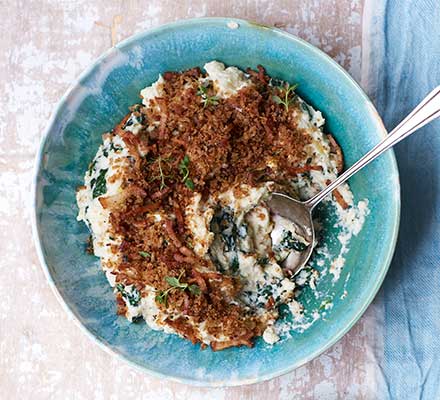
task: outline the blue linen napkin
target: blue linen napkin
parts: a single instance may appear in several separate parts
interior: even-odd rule
[[[435,121],[396,146],[395,151],[400,173],[402,205],[400,232],[393,262],[377,301],[384,308],[383,353],[377,357],[382,375],[383,388],[378,392],[382,399],[440,399],[440,121]],[[382,116],[387,129],[391,130],[435,87],[440,85],[440,0],[367,0],[364,16],[365,52],[368,65],[364,65],[363,82]]]

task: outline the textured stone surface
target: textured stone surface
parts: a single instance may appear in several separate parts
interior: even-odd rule
[[[21,399],[203,399],[241,400],[250,399],[373,399],[374,360],[370,353],[374,320],[372,310],[337,344],[317,359],[292,373],[269,382],[239,388],[221,389],[199,389],[149,377],[107,354],[88,339],[66,315],[50,290],[38,262],[32,241],[29,215],[31,203],[30,191],[34,158],[42,132],[56,103],[74,78],[99,55],[113,44],[139,31],[182,18],[209,16],[230,16],[250,19],[280,27],[305,39],[327,52],[359,80],[361,68],[361,0],[294,0],[178,1],[97,0],[93,2],[82,0],[41,0],[8,2],[4,0],[0,2],[0,12],[4,17],[0,26],[0,85],[3,108],[0,118],[0,239],[1,246],[0,278],[0,390],[2,398]]]

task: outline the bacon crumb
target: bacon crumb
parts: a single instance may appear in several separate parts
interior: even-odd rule
[[[202,275],[198,271],[194,270],[192,272],[193,279],[189,281],[192,283],[196,283],[202,292],[207,292],[207,286],[205,281]]]
[[[336,202],[344,209],[348,209],[349,207],[348,203],[346,202],[341,194],[338,190],[339,189],[335,189],[334,191],[333,189],[332,195],[333,195]],[[326,183],[328,186],[331,182],[332,181],[328,180],[327,179]]]
[[[165,221],[165,227],[166,231],[172,242],[175,246],[176,247],[179,249],[183,246],[181,242],[174,231],[173,226],[173,222],[169,219]]]
[[[169,193],[171,192],[171,190],[168,186],[167,188],[158,191],[152,194],[151,197],[152,200],[158,200],[164,197]]]
[[[344,160],[342,151],[340,147],[333,136],[329,134],[326,134],[327,138],[329,142],[330,146],[331,154],[332,152],[335,156],[337,172],[340,174],[343,170],[344,164]]]
[[[269,310],[273,308],[275,304],[274,298],[271,296],[270,296],[265,306],[265,308]]]
[[[250,339],[245,338],[247,339],[237,339],[226,341],[219,342],[219,341],[215,342],[211,342],[210,346],[211,346],[212,350],[215,351],[223,350],[227,348],[241,346],[246,346],[252,349],[253,345],[253,344]]]

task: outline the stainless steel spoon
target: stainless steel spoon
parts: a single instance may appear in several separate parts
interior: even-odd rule
[[[283,266],[293,274],[297,272],[306,265],[312,254],[315,240],[315,233],[312,218],[312,213],[315,207],[328,195],[346,181],[353,175],[393,146],[426,124],[440,116],[440,86],[438,86],[392,131],[388,135],[388,136],[368,152],[359,160],[324,189],[310,199],[304,202],[299,201],[281,193],[273,193],[268,202],[268,205],[272,213],[277,214],[292,221],[297,229],[297,233],[301,235],[310,245],[304,251],[292,258],[288,257]],[[289,259],[293,260],[289,263]]]

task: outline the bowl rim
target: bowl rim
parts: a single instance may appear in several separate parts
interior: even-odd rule
[[[380,116],[368,96],[354,79],[340,65],[324,52],[306,41],[281,29],[252,21],[233,17],[204,17],[183,19],[161,25],[157,27],[139,32],[127,38],[108,49],[97,58],[71,83],[66,91],[57,103],[47,123],[42,135],[34,163],[31,193],[32,199],[31,224],[34,243],[39,261],[50,287],[64,310],[85,335],[91,339],[108,354],[114,356],[138,370],[148,374],[153,377],[170,380],[179,383],[202,387],[230,387],[253,384],[269,380],[289,373],[317,357],[338,342],[354,325],[360,318],[374,299],[384,280],[391,263],[396,245],[400,221],[401,202],[399,173],[394,151],[390,148],[391,169],[395,171],[395,201],[393,202],[395,217],[391,232],[391,240],[384,258],[380,272],[376,278],[372,291],[355,314],[343,327],[338,334],[314,352],[292,364],[282,369],[253,378],[223,381],[204,381],[193,378],[183,378],[169,375],[150,369],[144,365],[128,359],[124,355],[113,349],[100,337],[87,328],[80,320],[71,306],[64,299],[53,279],[43,253],[43,248],[39,232],[37,202],[39,173],[43,160],[44,155],[43,151],[50,133],[64,105],[83,79],[87,77],[99,64],[116,51],[148,36],[161,33],[170,29],[178,29],[187,25],[220,24],[224,26],[232,22],[243,25],[248,29],[265,29],[280,36],[289,41],[302,45],[317,56],[325,63],[338,70],[357,93],[363,98],[372,118],[378,123],[380,137],[385,138],[388,134]]]

